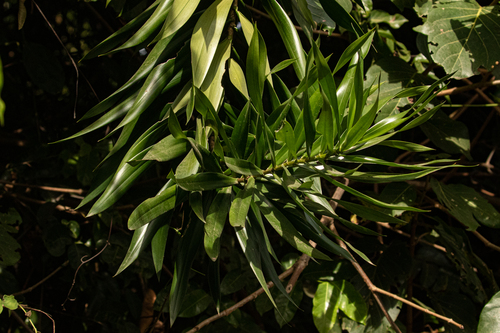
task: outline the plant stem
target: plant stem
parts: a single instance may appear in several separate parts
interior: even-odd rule
[[[461,93],[465,91],[472,90],[478,88],[491,86],[496,85],[500,85],[500,80],[495,80],[493,81],[484,81],[476,83],[473,83],[469,81],[469,85],[462,87],[456,87],[444,90],[435,95],[437,96],[443,96],[457,94]]]
[[[11,182],[3,180],[0,180],[0,184],[5,184],[7,188],[12,188],[16,186],[22,187],[35,188],[48,191],[63,193],[67,193],[76,194],[80,195],[86,193],[84,192],[87,192],[82,189],[74,189],[64,188],[45,186],[27,184]]]

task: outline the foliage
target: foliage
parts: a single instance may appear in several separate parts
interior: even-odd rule
[[[465,125],[442,111],[455,98],[448,89],[458,84],[449,78],[468,78],[481,71],[479,86],[498,73],[500,6],[458,1],[395,1],[378,6],[369,1],[262,0],[254,4],[228,0],[109,1],[105,3],[128,22],[107,38],[73,38],[65,47],[83,58],[78,68],[92,70],[95,82],[111,81],[108,97],[93,105],[79,96],[76,106],[90,110],[81,118],[84,128],[73,125],[39,141],[59,143],[29,151],[29,157],[13,157],[2,177],[7,183],[0,224],[1,256],[0,285],[2,295],[20,291],[20,274],[8,266],[27,268],[28,257],[37,257],[36,250],[11,236],[19,230],[42,237],[43,260],[49,268],[39,278],[58,268],[65,291],[51,289],[54,297],[78,300],[64,311],[84,317],[75,331],[146,331],[157,316],[173,331],[185,331],[224,310],[232,309],[223,319],[204,327],[203,331],[303,331],[316,327],[319,332],[385,332],[394,330],[356,269],[363,271],[377,287],[390,291],[463,324],[467,333],[490,323],[496,299],[483,306],[498,290],[498,264],[485,257],[490,252],[468,232],[485,231],[495,244],[500,240],[498,210],[479,194],[497,191],[494,184],[460,179],[460,183],[445,184],[455,174],[473,172],[463,166],[485,160],[490,152],[483,147],[475,151],[468,133],[482,133],[477,121]],[[20,56],[34,96],[65,103],[65,111],[73,108],[68,81],[75,75],[48,46],[25,39]],[[381,295],[381,304],[398,326],[421,332],[425,326],[453,331],[457,328],[433,316],[401,311],[402,302]],[[85,217],[61,206],[60,199],[44,186],[89,187],[77,208],[87,211]],[[22,211],[20,202],[30,202],[16,185],[16,178],[34,188],[44,204],[36,211]],[[21,105],[27,99],[22,91],[19,98],[5,94],[7,126],[17,98]],[[245,307],[231,308],[240,300],[262,287],[262,294]],[[299,282],[281,282],[279,274],[292,268],[299,273]],[[14,76],[5,68],[5,91],[14,92]],[[156,303],[139,299],[150,287],[157,292]],[[50,176],[32,175],[23,162],[36,161],[35,169]],[[73,26],[71,4],[66,4],[66,30]],[[138,57],[138,64],[124,71],[124,62]],[[32,24],[28,15],[23,29],[34,35]],[[95,27],[82,25],[81,29],[92,37]],[[313,258],[300,275],[300,262]],[[331,198],[334,190],[343,190],[344,196]],[[58,158],[42,159],[50,150]],[[382,225],[397,232],[384,235]],[[492,180],[499,173],[489,167]],[[50,326],[41,318],[41,330]],[[401,37],[412,32],[412,40]],[[274,308],[274,316],[263,315]],[[439,151],[425,145],[430,141]],[[487,144],[497,142],[490,135]],[[409,242],[398,234],[409,235]]]

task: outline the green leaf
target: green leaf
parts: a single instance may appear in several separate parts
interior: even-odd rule
[[[3,306],[10,310],[15,310],[19,307],[19,303],[18,302],[15,298],[15,296],[9,295],[4,295],[3,298]]]
[[[165,20],[172,6],[173,0],[161,0],[159,4],[153,13],[149,18],[133,36],[122,45],[114,50],[113,52],[136,46],[146,41],[156,33]]]
[[[220,268],[220,258],[215,261],[216,262],[209,261],[208,266],[207,277],[210,293],[215,304],[217,312],[220,313],[221,295],[221,291]]]
[[[420,152],[431,151],[435,149],[431,148],[422,145],[404,141],[394,140],[386,140],[382,142],[378,145],[386,146],[398,149],[414,152]]]
[[[146,248],[151,242],[157,231],[162,227],[170,222],[170,218],[164,215],[155,219],[149,223],[142,226],[135,230],[127,252],[122,262],[115,275],[116,276],[122,272],[133,263]]]
[[[310,246],[306,239],[301,235],[299,233],[286,217],[260,192],[256,191],[255,202],[262,213],[277,233],[298,250],[311,256],[312,257],[319,259],[329,260],[329,257],[318,250]]]
[[[93,58],[108,52],[118,45],[126,40],[133,31],[146,22],[158,6],[161,0],[157,0],[152,4],[145,10],[133,19],[128,22],[128,23],[96,46],[86,54],[84,56],[80,61]]]
[[[343,281],[323,282],[319,284],[313,299],[313,309],[312,311],[314,323],[320,333],[327,333],[331,331],[337,319],[339,308],[347,316],[353,320],[362,323],[365,321],[368,312],[366,304],[362,297],[348,281],[342,280]]]
[[[385,23],[389,25],[391,25],[389,26],[394,29],[398,29],[405,23],[409,21],[402,15],[397,13],[393,15],[381,10],[373,10],[370,14],[369,19],[370,23],[375,24]]]
[[[304,294],[302,287],[302,285],[299,281],[290,294],[290,297],[292,301],[287,297],[285,295],[281,294],[277,296],[275,301],[277,306],[274,311],[275,318],[279,325],[282,327],[292,320],[298,310],[298,306],[301,302]]]
[[[320,2],[325,11],[331,19],[344,28],[350,31],[354,32],[359,35],[363,35],[363,31],[356,20],[336,1],[324,0],[320,0]]]
[[[192,16],[198,5],[201,0],[174,0],[171,8],[165,21],[161,31],[158,35],[153,41],[154,42],[164,39],[170,36],[179,30]]]
[[[200,88],[208,71],[214,57],[224,26],[226,22],[228,13],[233,0],[217,0],[206,9],[196,24],[194,28],[190,43],[192,63],[193,81],[193,86]]]
[[[290,58],[296,60],[293,64],[297,77],[301,80],[305,77],[306,67],[306,61],[300,39],[294,25],[289,17],[276,0],[263,0],[262,4],[267,13],[270,15],[284,43]]]
[[[362,48],[367,46],[371,44],[375,32],[372,28],[372,30],[363,35],[350,44],[345,50],[342,54],[333,71],[333,75],[334,74],[343,67],[346,63],[350,62],[356,53]],[[372,82],[374,81],[368,77],[367,76],[367,81]],[[367,75],[368,76],[368,72]]]
[[[381,212],[365,206],[352,203],[341,200],[334,200],[344,207],[344,208],[357,215],[365,219],[376,222],[386,222],[400,224],[406,224],[406,222]]]
[[[167,222],[158,229],[151,242],[151,249],[154,267],[159,281],[160,279],[161,273],[163,265],[163,261],[167,242],[168,234],[170,227],[170,222],[168,219]]]
[[[296,62],[296,59],[286,59],[281,62],[274,67],[273,68],[268,75],[270,75],[278,72],[286,68],[292,64]]]
[[[253,194],[255,187],[255,181],[253,177],[249,177],[244,189],[240,190],[231,204],[231,207],[229,213],[229,220],[230,224],[234,227],[244,227],[247,215],[253,198]]]
[[[417,198],[417,193],[413,186],[403,182],[399,183],[395,182],[396,183],[391,183],[385,186],[380,195],[380,200],[393,204],[404,206],[410,206],[414,204]],[[404,210],[389,210],[386,212],[393,216],[398,216],[403,214]]]
[[[493,75],[500,76],[500,66],[496,65],[500,57],[500,30],[498,24],[499,6],[493,6],[481,7],[475,0],[469,1],[455,1],[435,4],[428,14],[426,22],[423,27],[422,32],[428,36],[429,49],[435,62],[442,65],[447,73],[452,74],[457,79],[469,77],[478,73],[478,69],[481,65],[488,70],[493,69]]]
[[[497,292],[489,301],[485,306],[481,312],[477,332],[496,332],[500,331],[500,322],[498,319],[500,316],[500,292]]]
[[[196,289],[186,294],[182,304],[181,310],[178,317],[184,318],[188,318],[196,316],[205,311],[210,304],[211,304],[212,300],[209,294],[202,289]]]
[[[208,211],[206,218],[204,242],[205,250],[209,257],[214,261],[216,261],[219,255],[220,247],[220,239],[231,205],[232,187],[229,186],[220,190],[215,197]]]
[[[191,146],[188,140],[184,139],[176,139],[171,134],[152,146],[152,147],[146,154],[143,158],[143,160],[155,160],[159,162],[166,162],[186,154],[191,150]]]
[[[202,173],[183,178],[176,178],[177,184],[182,188],[187,191],[202,191],[211,190],[238,184],[238,179],[224,175],[222,173],[206,172]]]
[[[449,209],[450,213],[470,230],[476,230],[479,225],[478,221],[485,226],[493,228],[500,228],[500,213],[485,199],[473,189],[461,184],[455,184],[445,185],[432,178],[431,185],[439,200],[443,205]]]
[[[276,305],[272,297],[262,270],[261,257],[259,250],[259,246],[254,238],[248,236],[247,231],[245,227],[236,227],[235,229],[238,240],[243,252],[245,255],[255,276],[264,290],[266,294],[274,305]]]
[[[238,174],[255,176],[259,176],[263,175],[263,171],[254,164],[245,160],[232,158],[228,157],[225,157],[225,162],[229,169],[230,169]]]
[[[470,159],[470,143],[468,129],[464,124],[458,121],[450,119],[448,116],[441,111],[438,111],[433,118],[422,125],[421,128],[427,136],[434,144],[448,153],[453,154],[461,153]]]
[[[169,304],[170,316],[170,325],[172,325],[179,314],[183,303],[188,285],[189,275],[193,261],[196,255],[199,245],[202,241],[204,224],[196,218],[195,214],[190,214],[190,222],[181,239],[177,252],[177,258],[174,264],[174,270],[172,284],[170,292]]]
[[[231,58],[229,61],[229,77],[231,82],[238,90],[244,96],[249,100],[249,96],[246,82],[245,75],[239,64],[233,59]]]
[[[221,103],[221,98],[223,94],[224,89],[221,82],[225,71],[226,66],[226,62],[229,58],[231,51],[231,40],[226,39],[218,45],[210,66],[202,84],[200,89],[207,97],[211,102],[214,109],[218,109],[218,108]]]
[[[237,155],[242,158],[245,156],[245,151],[247,144],[248,135],[250,120],[250,102],[247,102],[240,113],[235,124],[231,137],[231,140],[234,144]]]
[[[165,123],[158,122],[148,129],[134,144],[129,150],[118,167],[116,172],[111,181],[102,195],[92,207],[87,216],[91,216],[99,213],[110,207],[112,205],[126,192],[137,178],[151,165],[152,161],[143,161],[133,166],[127,163],[132,157],[139,159],[144,157],[136,154],[142,153],[140,152],[163,134]]]
[[[20,224],[22,220],[20,215],[14,208],[10,207],[7,213],[0,213],[0,239],[2,240],[0,243],[0,265],[9,266],[16,264],[21,258],[21,256],[16,250],[20,248],[19,244],[16,240],[11,234],[17,233],[18,231],[15,224]]]
[[[166,213],[174,208],[176,204],[176,197],[177,187],[175,184],[171,184],[171,186],[159,192],[155,197],[147,199],[140,204],[131,214],[128,222],[128,226],[130,230],[134,230],[139,228],[148,223],[159,216]]]

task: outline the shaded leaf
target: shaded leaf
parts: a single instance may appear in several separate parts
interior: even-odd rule
[[[500,318],[500,291],[493,296],[485,306],[481,312],[477,332],[485,332],[491,333],[500,331],[500,321],[497,319]]]
[[[218,192],[209,208],[206,218],[204,242],[205,250],[208,255],[213,261],[217,260],[220,249],[220,239],[229,211],[231,203],[232,186],[225,187]]]
[[[211,190],[238,184],[238,179],[221,174],[223,173],[206,172],[202,173],[193,175],[183,178],[176,178],[176,181],[179,186],[187,191],[202,191]]]

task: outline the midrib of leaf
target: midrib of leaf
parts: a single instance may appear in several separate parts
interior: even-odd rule
[[[472,33],[475,29],[476,23],[482,10],[482,6],[479,6],[479,8],[476,14],[474,21],[467,37],[465,40],[465,42],[462,47],[461,50],[456,58],[455,63],[454,63],[452,68],[456,68],[455,67],[462,53],[465,49],[465,45],[468,45],[469,40]],[[487,49],[482,38],[481,38],[479,34],[477,34],[479,39],[482,41],[486,51],[487,53]],[[462,16],[465,17],[469,17],[473,15],[468,15],[466,16]],[[456,41],[460,43],[460,40]],[[456,18],[460,18],[462,17],[458,17]],[[464,25],[464,27],[468,27],[466,26]]]

